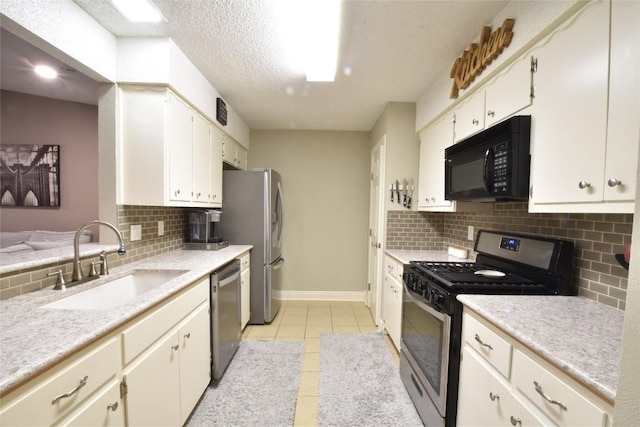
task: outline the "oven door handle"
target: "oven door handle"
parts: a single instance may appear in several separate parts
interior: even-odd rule
[[[441,321],[446,321],[449,317],[448,315],[436,309],[430,305],[428,305],[421,301],[415,298],[407,287],[405,283],[403,283],[403,287],[408,298],[415,304],[419,307],[424,310],[431,315]]]

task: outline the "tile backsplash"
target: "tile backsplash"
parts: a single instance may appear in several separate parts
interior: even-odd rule
[[[118,205],[118,228],[121,232],[126,244],[127,253],[121,256],[114,253],[108,255],[109,267],[117,267],[177,249],[182,248],[186,234],[187,218],[187,208],[135,206]],[[47,274],[61,269],[65,277],[69,277],[72,271],[72,262],[58,262],[60,263],[49,264],[36,268],[22,270],[4,275],[0,277],[0,300],[55,285],[55,277],[48,277]],[[130,225],[141,225],[142,235],[140,241],[130,242]],[[90,257],[81,260],[83,271],[88,271],[91,261],[97,260]],[[164,221],[164,236],[158,236],[158,221]]]
[[[473,241],[467,240],[468,226],[473,226],[475,231],[479,229],[486,229],[538,235],[568,240],[574,242],[575,248],[573,265],[575,293],[580,295],[620,309],[625,308],[628,273],[615,259],[614,254],[623,253],[624,246],[631,243],[633,214],[532,214],[527,211],[527,203],[511,202],[513,203],[494,203],[492,212],[430,213],[426,212],[390,211],[387,217],[387,249],[425,249],[446,250],[449,245],[470,250],[470,257],[475,257],[473,250]]]

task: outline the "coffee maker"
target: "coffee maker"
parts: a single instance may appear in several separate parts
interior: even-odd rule
[[[228,240],[215,236],[214,227],[216,223],[220,221],[221,214],[221,210],[208,210],[201,209],[197,210],[193,210],[189,212],[189,224],[188,231],[189,235],[184,249],[215,250],[223,248],[229,245]]]

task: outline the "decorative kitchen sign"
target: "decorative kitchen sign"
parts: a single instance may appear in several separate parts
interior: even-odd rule
[[[492,32],[490,26],[484,26],[481,31],[480,39],[479,43],[472,43],[469,48],[454,62],[450,75],[454,80],[450,95],[451,100],[458,98],[460,89],[466,89],[482,72],[489,64],[501,54],[504,48],[509,46],[513,36],[512,30],[515,22],[515,19],[505,19],[502,26]]]
[[[60,208],[60,193],[59,184],[60,178],[59,145],[8,145],[2,144],[0,148],[0,195],[2,207],[33,207]]]
[[[227,113],[226,104],[223,99],[217,97],[216,102],[217,109],[216,112],[216,118],[219,123],[224,126],[228,125],[227,124]]]

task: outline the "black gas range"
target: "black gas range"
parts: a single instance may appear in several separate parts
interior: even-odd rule
[[[455,426],[462,327],[462,304],[455,299],[458,294],[553,295],[570,295],[573,251],[573,243],[566,241],[506,232],[479,230],[474,248],[477,253],[475,262],[434,262],[414,261],[404,265],[403,276],[404,285],[402,338],[400,364],[401,377],[425,425]]]

